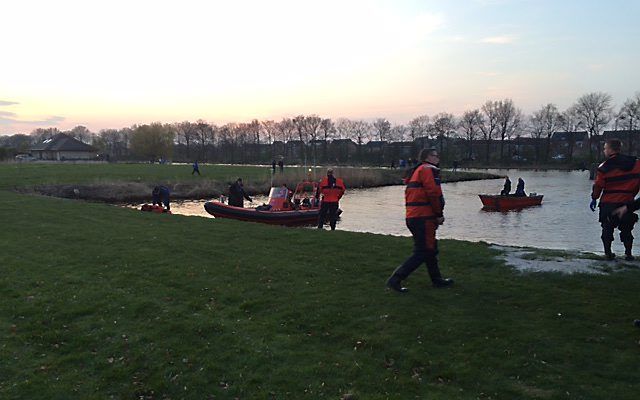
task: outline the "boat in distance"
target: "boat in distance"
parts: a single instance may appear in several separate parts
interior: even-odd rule
[[[501,211],[525,208],[528,207],[541,205],[543,198],[542,194],[531,193],[527,196],[500,195],[482,194],[478,194],[483,205],[483,209],[493,211]]]

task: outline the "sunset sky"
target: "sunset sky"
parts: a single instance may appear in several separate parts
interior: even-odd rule
[[[165,1],[159,0],[57,1],[9,0],[0,7],[0,134],[28,133],[37,127],[55,127],[65,130],[81,124],[95,132],[107,128],[120,128],[134,124],[204,120],[218,124],[313,114],[334,118],[369,119],[383,117],[402,124],[417,116],[445,111],[458,115],[491,99],[511,98],[526,114],[551,101],[564,110],[583,94],[594,91],[610,93],[617,107],[640,90],[640,1],[506,0],[427,1],[329,0]]]

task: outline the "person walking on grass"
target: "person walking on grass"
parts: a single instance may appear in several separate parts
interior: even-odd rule
[[[433,285],[438,288],[447,287],[453,285],[453,280],[442,277],[438,264],[437,256],[438,252],[436,234],[437,227],[445,222],[443,211],[445,203],[440,184],[439,154],[436,149],[422,149],[419,156],[420,164],[409,172],[405,180],[406,186],[405,192],[406,224],[412,235],[414,244],[413,253],[403,264],[396,269],[386,282],[387,287],[401,293],[409,291],[401,283],[415,270],[423,263],[425,263]]]
[[[606,260],[614,260],[616,256],[612,253],[611,246],[614,239],[614,229],[617,228],[620,232],[620,238],[625,248],[625,259],[630,261],[634,259],[632,254],[633,238],[632,232],[634,225],[638,220],[638,216],[633,211],[622,213],[621,218],[613,211],[628,204],[632,204],[640,189],[640,161],[633,157],[620,154],[622,146],[621,140],[611,139],[605,143],[603,151],[606,159],[597,169],[591,196],[590,208],[594,213],[597,204],[599,208],[599,219],[602,229],[601,237]]]
[[[197,160],[195,160],[192,166],[193,167],[192,174],[192,175],[196,173],[200,176],[201,174],[199,170],[199,165]]]
[[[332,232],[336,227],[336,222],[338,214],[339,201],[344,194],[346,190],[343,180],[339,178],[335,178],[333,169],[329,168],[327,171],[327,176],[321,180],[316,197],[319,198],[322,194],[321,206],[318,218],[318,223],[317,228],[322,229],[327,216],[329,219],[330,225]]]

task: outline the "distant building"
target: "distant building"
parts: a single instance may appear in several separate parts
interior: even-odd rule
[[[60,133],[36,145],[32,146],[29,150],[34,157],[39,160],[52,160],[59,161],[82,160],[95,160],[97,157],[97,149],[94,147],[63,133]]]

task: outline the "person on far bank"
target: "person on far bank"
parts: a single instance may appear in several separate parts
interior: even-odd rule
[[[500,195],[507,196],[510,194],[511,188],[511,182],[508,176],[506,176],[503,188],[500,194]]]
[[[232,206],[243,208],[244,206],[244,199],[248,200],[248,201],[252,202],[252,199],[248,196],[244,190],[242,178],[238,178],[234,183],[230,185],[229,189],[228,204]]]
[[[328,216],[330,225],[332,231],[335,230],[337,217],[337,213],[339,205],[339,201],[346,191],[346,188],[342,179],[334,177],[334,170],[330,167],[327,171],[327,175],[321,180],[316,197],[318,198],[322,196],[317,228],[322,229],[326,219]]]
[[[524,190],[525,184],[524,180],[520,177],[519,176],[515,194],[515,196],[520,197],[526,197],[526,194]]]
[[[192,171],[192,175],[196,173],[200,176],[201,174],[199,170],[199,165],[197,160],[195,160],[192,166],[193,170]]]
[[[632,204],[640,189],[640,161],[634,157],[621,154],[622,142],[616,138],[606,141],[603,151],[606,159],[597,169],[591,196],[590,208],[594,213],[597,205],[599,209],[599,219],[602,229],[601,239],[603,243],[606,260],[614,260],[616,255],[612,253],[611,247],[614,237],[614,229],[617,228],[620,232],[620,239],[625,246],[625,260],[633,260],[632,250],[634,238],[632,232],[634,225],[638,220],[638,216],[632,212],[624,212],[620,218],[615,212],[618,208]]]
[[[419,156],[420,164],[409,173],[408,177],[405,181],[406,185],[405,192],[406,224],[412,235],[414,244],[413,253],[403,264],[396,269],[386,282],[387,287],[401,293],[409,291],[401,283],[415,270],[424,262],[434,287],[441,288],[450,286],[454,283],[452,279],[443,278],[439,269],[437,256],[438,252],[436,234],[437,227],[443,224],[445,219],[443,212],[445,203],[440,184],[439,154],[436,149],[422,149]]]

